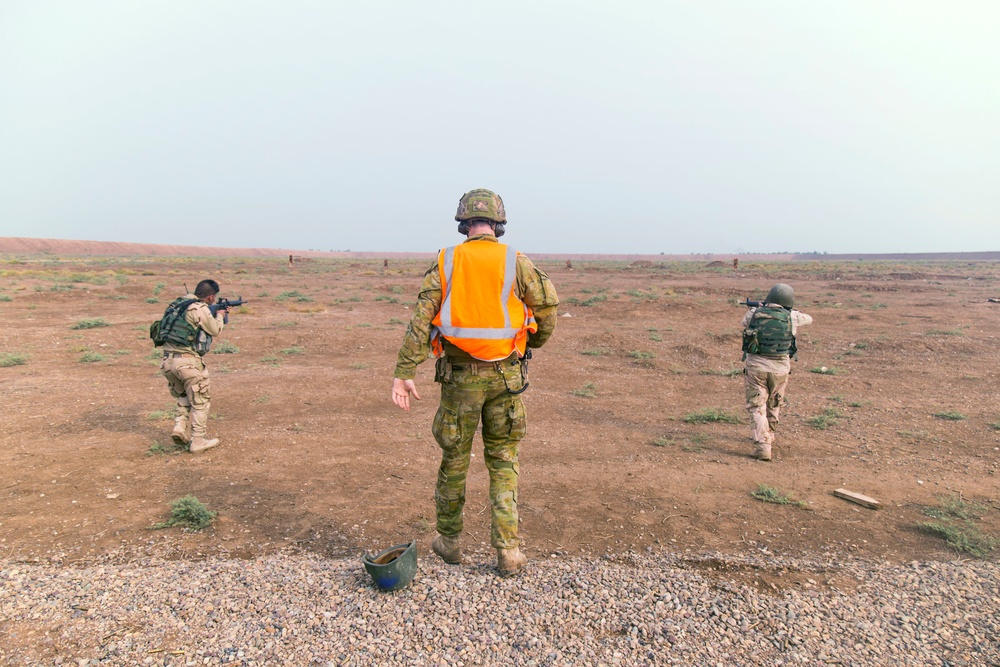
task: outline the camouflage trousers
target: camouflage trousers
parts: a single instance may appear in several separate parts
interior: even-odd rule
[[[782,405],[789,376],[786,372],[781,374],[746,368],[745,373],[746,407],[752,419],[752,436],[755,443],[766,444],[772,444],[774,440],[773,430],[777,427],[780,417],[780,410]]]
[[[440,405],[433,422],[433,434],[442,451],[442,458],[435,491],[437,530],[443,536],[458,536],[463,529],[463,510],[473,437],[481,421],[485,463],[489,474],[489,495],[491,506],[491,545],[499,549],[509,549],[519,546],[517,497],[518,479],[518,446],[526,431],[526,413],[520,397],[509,392],[521,388],[520,371],[517,360],[500,362],[500,371],[493,363],[481,362],[462,365],[446,363],[447,371],[438,374],[442,387]]]
[[[192,437],[205,437],[210,405],[210,384],[208,372],[203,360],[198,356],[190,354],[172,355],[163,359],[160,370],[167,380],[170,392],[177,402],[177,416],[190,418]]]

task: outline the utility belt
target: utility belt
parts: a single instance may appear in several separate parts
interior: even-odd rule
[[[519,357],[516,351],[505,359],[493,362],[461,358],[455,359],[446,355],[437,359],[435,369],[435,382],[442,383],[451,382],[454,371],[476,375],[488,375],[494,373],[500,374],[503,379],[508,392],[512,394],[521,394],[528,388],[528,362],[531,358],[530,348],[523,357]]]
[[[186,356],[191,357],[196,357],[198,356],[189,352],[163,352],[163,358],[165,359],[173,357],[173,358],[177,358]]]

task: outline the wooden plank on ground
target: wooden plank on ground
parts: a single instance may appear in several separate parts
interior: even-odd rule
[[[835,496],[872,509],[881,509],[882,506],[880,502],[872,498],[859,493],[853,492],[842,488],[838,488],[833,493]]]

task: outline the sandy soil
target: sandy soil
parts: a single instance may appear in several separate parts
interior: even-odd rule
[[[792,555],[833,550],[892,560],[955,558],[940,540],[917,529],[923,507],[952,492],[988,506],[981,528],[1000,535],[1000,407],[997,402],[999,305],[986,300],[1000,295],[1000,265],[993,263],[741,263],[741,272],[694,263],[630,267],[628,263],[543,261],[564,302],[557,333],[532,361],[528,433],[521,450],[522,535],[530,558],[665,546],[680,551],[768,551]],[[433,534],[433,489],[439,453],[429,430],[437,399],[432,363],[422,365],[416,381],[425,398],[408,415],[390,404],[393,362],[427,261],[316,259],[289,267],[286,258],[9,258],[0,260],[0,355],[20,355],[24,363],[1,368],[0,558],[78,562],[99,557],[253,555],[284,549],[347,557],[418,537],[425,551]],[[225,296],[250,299],[217,342],[239,350],[208,355],[214,391],[210,432],[224,443],[203,456],[169,451],[172,403],[146,330],[170,300],[205,276],[219,279]],[[796,286],[799,306],[816,320],[802,332],[774,462],[753,461],[743,394],[739,345],[740,297],[759,297],[779,279]],[[219,513],[215,524],[200,533],[148,529],[167,517],[169,502],[191,493]],[[477,454],[469,477],[466,547],[488,549],[486,473]],[[805,506],[766,504],[749,496],[762,483],[804,500]],[[832,496],[839,486],[874,497],[885,507],[871,511]],[[737,418],[740,422],[690,423],[684,418],[707,409]],[[76,323],[96,317],[109,326],[75,330]],[[832,422],[822,429],[808,423],[824,413]],[[935,413],[961,413],[962,419],[935,418]],[[824,365],[836,374],[809,372]]]

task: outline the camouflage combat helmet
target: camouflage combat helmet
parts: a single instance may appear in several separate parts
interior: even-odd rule
[[[417,568],[417,557],[416,540],[408,543],[396,545],[375,555],[366,554],[362,557],[363,565],[379,589],[386,591],[393,591],[398,590],[408,585],[415,575]]]
[[[464,235],[468,233],[469,223],[474,220],[488,221],[493,226],[496,237],[504,235],[506,220],[505,208],[502,199],[492,191],[484,189],[475,189],[466,193],[461,197],[456,214],[455,220],[459,222],[458,231]]]
[[[770,303],[777,303],[789,309],[793,308],[794,302],[794,292],[792,287],[783,283],[778,283],[772,287],[765,298],[765,302]]]

